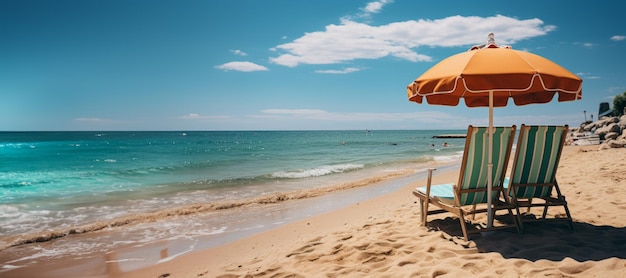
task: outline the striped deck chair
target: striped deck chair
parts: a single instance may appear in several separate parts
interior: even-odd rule
[[[416,188],[412,194],[419,198],[423,225],[427,225],[427,216],[444,212],[450,212],[455,214],[459,217],[463,234],[465,241],[469,240],[465,219],[466,214],[487,212],[486,205],[477,210],[477,205],[488,203],[487,191],[488,183],[488,127],[474,127],[470,125],[468,129],[460,171],[458,183],[431,185],[432,174],[435,169],[429,169],[427,186]],[[492,162],[493,166],[492,175],[492,221],[497,210],[506,209],[519,233],[520,230],[515,217],[512,212],[514,208],[510,202],[500,202],[500,196],[507,200],[509,198],[503,192],[503,181],[505,176],[516,129],[514,125],[510,127],[494,127]],[[434,205],[442,209],[429,211],[429,204]],[[480,232],[488,229],[483,226],[478,230],[471,231],[471,233]],[[489,229],[510,228],[510,224]]]
[[[506,195],[511,198],[512,203],[516,207],[518,220],[523,231],[523,222],[547,220],[563,220],[568,222],[570,229],[573,229],[572,218],[565,199],[561,192],[556,179],[556,174],[563,146],[568,130],[568,126],[530,126],[522,125],[520,131],[510,177],[505,179]],[[526,208],[529,214],[531,207],[543,207],[543,213],[541,218],[531,219],[520,217],[520,208]],[[546,218],[550,206],[562,206],[567,217]]]

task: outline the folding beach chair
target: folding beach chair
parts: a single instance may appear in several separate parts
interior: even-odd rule
[[[574,229],[572,219],[565,197],[561,192],[556,179],[556,174],[563,146],[568,130],[568,126],[530,126],[522,125],[520,131],[510,177],[505,179],[506,196],[508,196],[516,208],[518,220],[523,231],[523,222],[550,220],[562,220],[568,222],[570,229]],[[526,208],[529,214],[531,207],[543,207],[543,213],[541,218],[521,217],[520,208]],[[565,217],[560,216],[546,219],[548,208],[553,206],[562,206],[565,212]]]
[[[464,238],[469,240],[465,219],[465,215],[485,212],[489,209],[483,205],[488,203],[488,127],[474,127],[470,125],[468,128],[459,177],[458,183],[431,185],[433,169],[429,169],[427,185],[414,189],[413,194],[420,199],[420,203],[422,222],[426,227],[428,215],[446,212],[455,213],[459,218]],[[492,216],[487,218],[494,219],[497,210],[507,209],[512,221],[519,232],[520,230],[515,217],[512,212],[514,208],[503,193],[503,181],[505,176],[516,129],[515,125],[508,127],[494,127],[492,154]],[[479,230],[472,230],[471,233],[503,228],[512,228],[511,224],[493,227],[492,223],[488,223],[487,227],[481,226]],[[434,205],[442,209],[429,211],[429,204]],[[500,197],[504,198],[504,202],[500,201]]]

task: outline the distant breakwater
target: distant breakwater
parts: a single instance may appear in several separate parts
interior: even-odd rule
[[[590,135],[598,135],[601,143],[598,149],[619,148],[626,147],[626,115],[619,117],[602,117],[596,121],[587,121],[580,124],[580,127],[571,129],[570,139]]]

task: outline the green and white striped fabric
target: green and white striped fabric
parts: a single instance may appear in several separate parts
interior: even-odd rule
[[[462,162],[463,176],[460,180],[460,189],[486,189],[488,185],[488,153],[489,149],[488,144],[488,127],[475,127],[472,131],[470,136],[465,140],[470,140],[467,158]],[[506,172],[506,164],[513,131],[513,127],[494,127],[492,161],[493,165],[492,180],[492,187],[502,186],[501,181]],[[487,190],[482,191],[462,193],[459,201],[461,206],[467,205],[478,204],[487,202]],[[498,197],[498,194],[492,194],[492,201]]]
[[[515,192],[511,191],[510,195],[522,199],[548,197],[551,193],[553,186],[523,186],[526,184],[554,184],[556,181],[556,172],[562,149],[563,140],[568,128],[567,126],[523,126],[520,129],[520,137],[517,143],[517,154],[513,165],[512,174],[510,180],[515,186]],[[508,183],[504,187],[508,187]]]

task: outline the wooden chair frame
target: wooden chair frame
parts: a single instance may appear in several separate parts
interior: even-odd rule
[[[492,157],[494,158],[492,179],[492,222],[497,211],[506,209],[514,225],[509,225],[493,227],[493,223],[488,223],[487,227],[482,227],[477,231],[467,231],[465,216],[471,214],[487,212],[488,208],[477,209],[477,205],[487,204],[487,170],[488,166],[486,162],[487,152],[484,135],[488,134],[488,127],[474,127],[469,125],[460,170],[458,183],[452,184],[432,185],[432,176],[434,169],[429,169],[427,183],[425,187],[416,188],[412,193],[420,199],[421,219],[424,226],[428,225],[427,216],[445,212],[453,213],[459,217],[463,234],[465,241],[469,240],[468,234],[496,229],[516,227],[519,233],[520,228],[512,211],[514,208],[508,198],[504,193],[503,183],[507,168],[514,139],[516,126],[506,127],[494,127],[494,145]],[[429,204],[437,206],[439,210],[429,210]],[[454,195],[448,193],[450,189]],[[501,197],[505,201],[500,201]]]
[[[529,126],[522,124],[520,130],[510,178],[505,179],[506,195],[515,207],[517,211],[518,221],[522,230],[524,229],[523,222],[550,221],[567,221],[570,229],[573,229],[573,221],[565,197],[561,192],[556,177],[557,170],[568,129],[568,125],[560,126]],[[533,219],[521,217],[520,208],[527,208],[528,213],[532,207],[544,207],[541,218]],[[548,208],[554,206],[563,206],[566,218],[547,218]],[[542,199],[542,202],[535,202]]]

